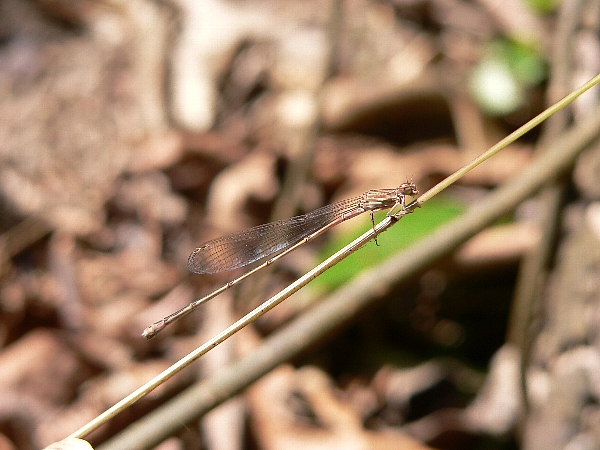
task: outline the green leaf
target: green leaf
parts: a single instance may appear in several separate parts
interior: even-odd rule
[[[560,3],[560,0],[525,0],[528,5],[533,9],[540,13],[545,14],[551,13],[557,8]]]
[[[362,271],[378,264],[409,245],[424,237],[434,229],[462,213],[465,208],[464,204],[457,201],[446,198],[439,199],[435,198],[413,213],[402,218],[399,223],[378,237],[379,246],[371,242],[317,278],[313,283],[313,288],[325,291],[331,291],[348,281]],[[320,252],[320,260],[322,261],[359,236],[371,227],[370,220],[366,220],[361,226],[350,232],[331,240]],[[384,212],[375,215],[376,222],[386,216]]]
[[[510,114],[522,106],[526,100],[525,95],[526,89],[541,83],[547,76],[546,63],[538,51],[532,47],[516,41],[507,39],[499,39],[489,43],[486,47],[483,57],[473,69],[469,81],[469,89],[473,98],[483,110],[492,115],[500,116]]]

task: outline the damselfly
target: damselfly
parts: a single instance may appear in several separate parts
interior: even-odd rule
[[[261,260],[268,259],[255,268],[207,295],[195,301],[146,328],[142,335],[150,340],[167,325],[177,319],[187,314],[203,303],[211,299],[304,244],[338,224],[366,212],[371,213],[371,221],[374,227],[374,211],[389,210],[388,215],[393,215],[396,208],[405,209],[406,197],[419,194],[416,185],[411,182],[406,182],[393,189],[380,189],[370,190],[357,197],[339,201],[322,207],[306,214],[257,226],[244,231],[228,235],[208,241],[193,251],[188,260],[188,269],[192,272],[200,274],[212,274],[236,269]]]

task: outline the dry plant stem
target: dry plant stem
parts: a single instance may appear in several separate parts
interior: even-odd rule
[[[317,266],[305,275],[256,308],[219,334],[186,356],[106,411],[68,437],[73,438],[82,438],[116,415],[122,410],[141,398],[160,385],[204,354],[221,343],[292,295],[315,278],[354,252],[398,221],[402,216],[407,214],[415,208],[403,210],[394,215],[388,216],[373,228]]]
[[[323,73],[319,86],[312,91],[308,88],[303,88],[312,94],[317,105],[315,115],[310,122],[299,128],[287,130],[286,134],[290,135],[290,143],[292,154],[297,156],[293,157],[287,170],[281,190],[271,216],[271,221],[287,218],[292,216],[296,210],[302,194],[302,188],[308,175],[314,156],[318,131],[321,126],[321,118],[320,111],[322,111],[323,94],[325,83],[332,72],[336,59],[335,51],[339,37],[341,22],[341,0],[335,0],[329,5],[330,9],[327,21],[327,55],[324,62],[326,68],[316,67],[315,69]]]
[[[539,199],[540,216],[538,221],[543,230],[542,237],[536,247],[526,254],[521,262],[510,313],[507,335],[507,342],[513,344],[519,349],[521,358],[520,365],[522,400],[526,410],[529,409],[528,387],[526,381],[526,369],[529,365],[530,354],[536,332],[535,322],[536,312],[541,301],[541,289],[547,272],[558,230],[561,211],[567,188],[565,180],[558,180],[549,184],[540,192]],[[572,75],[573,38],[577,29],[586,0],[577,0],[562,3],[558,17],[557,30],[551,57],[551,74],[547,94],[549,104],[554,102],[569,92],[569,85]],[[542,151],[567,128],[569,114],[567,110],[563,109],[551,117],[545,125],[544,132],[537,147],[538,151]]]
[[[328,21],[327,57],[326,61],[327,67],[323,74],[320,85],[313,91],[305,87],[306,94],[311,93],[317,105],[314,116],[310,122],[301,127],[292,127],[285,131],[287,138],[287,146],[290,151],[291,156],[281,188],[270,217],[270,221],[274,221],[288,218],[294,215],[302,196],[304,186],[314,158],[318,131],[321,126],[321,118],[324,84],[331,71],[335,60],[334,51],[338,37],[341,17],[340,12],[340,0],[335,0],[331,5]],[[241,287],[238,295],[249,300],[248,307],[254,306],[256,301],[260,301],[260,293],[265,291],[265,285],[272,270],[268,268],[255,276],[252,282]]]
[[[151,448],[176,432],[186,424],[191,423],[216,406],[239,392],[280,364],[319,342],[359,314],[393,285],[423,270],[429,265],[449,253],[462,243],[512,209],[570,166],[581,151],[600,135],[600,109],[585,122],[565,133],[545,152],[521,173],[509,180],[461,217],[440,228],[431,235],[376,267],[364,273],[320,303],[268,338],[252,353],[220,371],[218,375],[198,383],[140,420],[101,446],[96,450],[119,450],[125,448]]]
[[[600,73],[586,83],[532,119],[515,131],[500,141],[488,150],[452,174],[419,197],[418,202],[420,204],[424,203],[458,180],[467,173],[534,128],[558,111],[572,102],[582,94],[600,82]]]
[[[1,265],[6,258],[10,258],[22,251],[30,245],[48,234],[52,231],[52,227],[45,221],[36,216],[30,216],[12,228],[0,235],[0,258],[4,258],[0,263]]]
[[[467,173],[519,138],[552,115],[566,106],[586,91],[600,82],[600,74],[595,77],[553,105],[499,142],[487,151],[470,162],[422,195],[417,201],[419,206],[458,180]],[[195,301],[187,307],[172,314],[146,328],[142,335],[149,339],[153,337],[166,327],[169,323],[185,314],[187,314],[201,304],[207,301],[265,267],[302,244],[302,241],[257,267],[204,297]],[[318,235],[331,226],[331,224],[313,234]]]
[[[141,398],[205,353],[277,305],[313,279],[349,255],[397,221],[399,217],[389,216],[374,228],[338,252],[301,278],[242,318],[233,325],[185,357],[94,419],[68,437],[82,438],[109,420],[121,411]],[[556,104],[530,121],[523,127],[513,133],[479,157],[428,191],[404,210],[399,212],[404,214],[409,212],[450,185],[446,180],[456,181],[461,176],[531,129],[557,110],[557,105],[563,107],[600,81],[600,74]],[[533,192],[533,187],[516,200],[509,196],[511,203],[507,206],[500,207],[503,213],[509,210]],[[476,223],[479,227],[471,233],[473,234],[487,224],[489,219],[485,215]],[[546,178],[533,177],[541,183],[534,188],[537,189]],[[547,152],[546,159],[550,154],[551,160],[555,155],[551,152]],[[548,167],[553,167],[552,161],[548,161]],[[407,261],[403,263],[411,266],[413,262]],[[524,170],[523,174],[528,174],[531,170]],[[587,137],[586,144],[593,137]],[[377,278],[379,283],[383,282],[381,278]],[[512,188],[515,192],[519,192],[516,188]],[[465,241],[468,236],[458,243]],[[577,154],[581,147],[577,147]],[[425,242],[432,242],[431,238]],[[496,198],[492,193],[491,198]]]

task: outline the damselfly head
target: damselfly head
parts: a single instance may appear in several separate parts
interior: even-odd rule
[[[400,194],[406,196],[414,196],[419,194],[419,192],[416,185],[412,181],[408,181],[406,182],[401,184],[398,188],[399,195]]]

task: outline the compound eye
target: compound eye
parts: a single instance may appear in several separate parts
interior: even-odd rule
[[[418,194],[418,191],[416,185],[412,183],[407,183],[407,184],[403,186],[402,195],[414,195]]]

